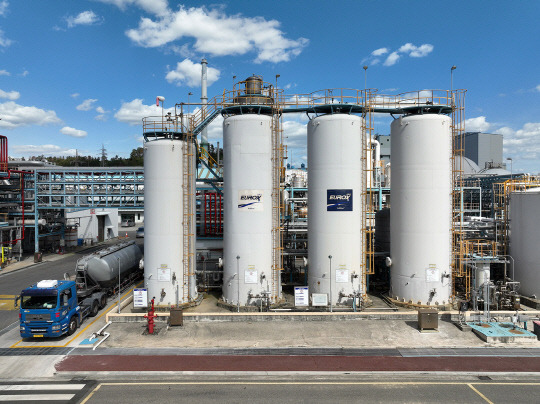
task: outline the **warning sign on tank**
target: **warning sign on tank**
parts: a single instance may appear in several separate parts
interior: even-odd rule
[[[353,189],[327,189],[327,211],[353,211]]]
[[[263,190],[238,190],[238,209],[244,211],[263,211]]]

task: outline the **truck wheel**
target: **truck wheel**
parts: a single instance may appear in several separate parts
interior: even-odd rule
[[[103,294],[100,300],[100,305],[99,303],[100,309],[104,309],[102,308],[106,307],[107,303],[107,295],[105,294]]]
[[[69,323],[68,332],[68,333],[66,334],[71,335],[75,332],[78,327],[78,319],[76,315],[75,315],[73,316],[72,316]]]
[[[94,300],[91,307],[90,315],[91,317],[95,317],[98,314],[99,310],[99,304],[97,300]]]

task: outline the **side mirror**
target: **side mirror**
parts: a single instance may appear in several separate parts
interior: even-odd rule
[[[68,304],[68,296],[69,295],[65,294],[63,296],[63,306],[67,306]]]
[[[19,299],[20,301],[20,296],[16,296],[14,304],[14,307],[18,307]]]

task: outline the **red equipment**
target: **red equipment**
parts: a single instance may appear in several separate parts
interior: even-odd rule
[[[151,301],[151,308],[146,316],[145,314],[143,318],[147,318],[148,322],[148,333],[153,335],[154,331],[154,322],[155,324],[154,318],[158,316],[155,314],[154,303],[154,297]]]

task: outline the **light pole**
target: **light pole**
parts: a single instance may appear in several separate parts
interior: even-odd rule
[[[513,159],[510,157],[508,157],[505,159],[510,161],[511,169],[511,182],[513,179]]]
[[[367,87],[367,71],[368,67],[369,66],[365,65],[363,67],[365,74],[364,73],[365,79],[365,84],[364,88],[366,91]]]
[[[238,274],[237,281],[237,311],[239,314],[240,304],[240,300],[239,302],[240,294],[240,277],[239,264],[240,256],[238,255],[236,256],[237,262],[237,276]]]
[[[455,65],[454,64],[451,68],[451,93],[453,90],[453,71],[458,67]]]
[[[330,306],[330,312],[333,312],[332,299],[332,263],[331,265],[332,259],[332,255],[330,255],[328,256],[329,260],[329,274],[330,288],[329,292]]]
[[[163,104],[165,99],[165,97],[161,96],[157,96],[156,101],[157,101],[157,105],[158,107],[160,102],[161,103],[162,111],[162,125],[163,127],[164,113],[164,108]]]
[[[118,265],[119,282],[118,295],[118,313],[120,314],[121,311],[120,306],[121,285],[121,276],[120,257],[117,257]]]
[[[189,117],[190,109],[190,96],[194,94],[191,92],[189,92],[188,95],[188,115]]]

